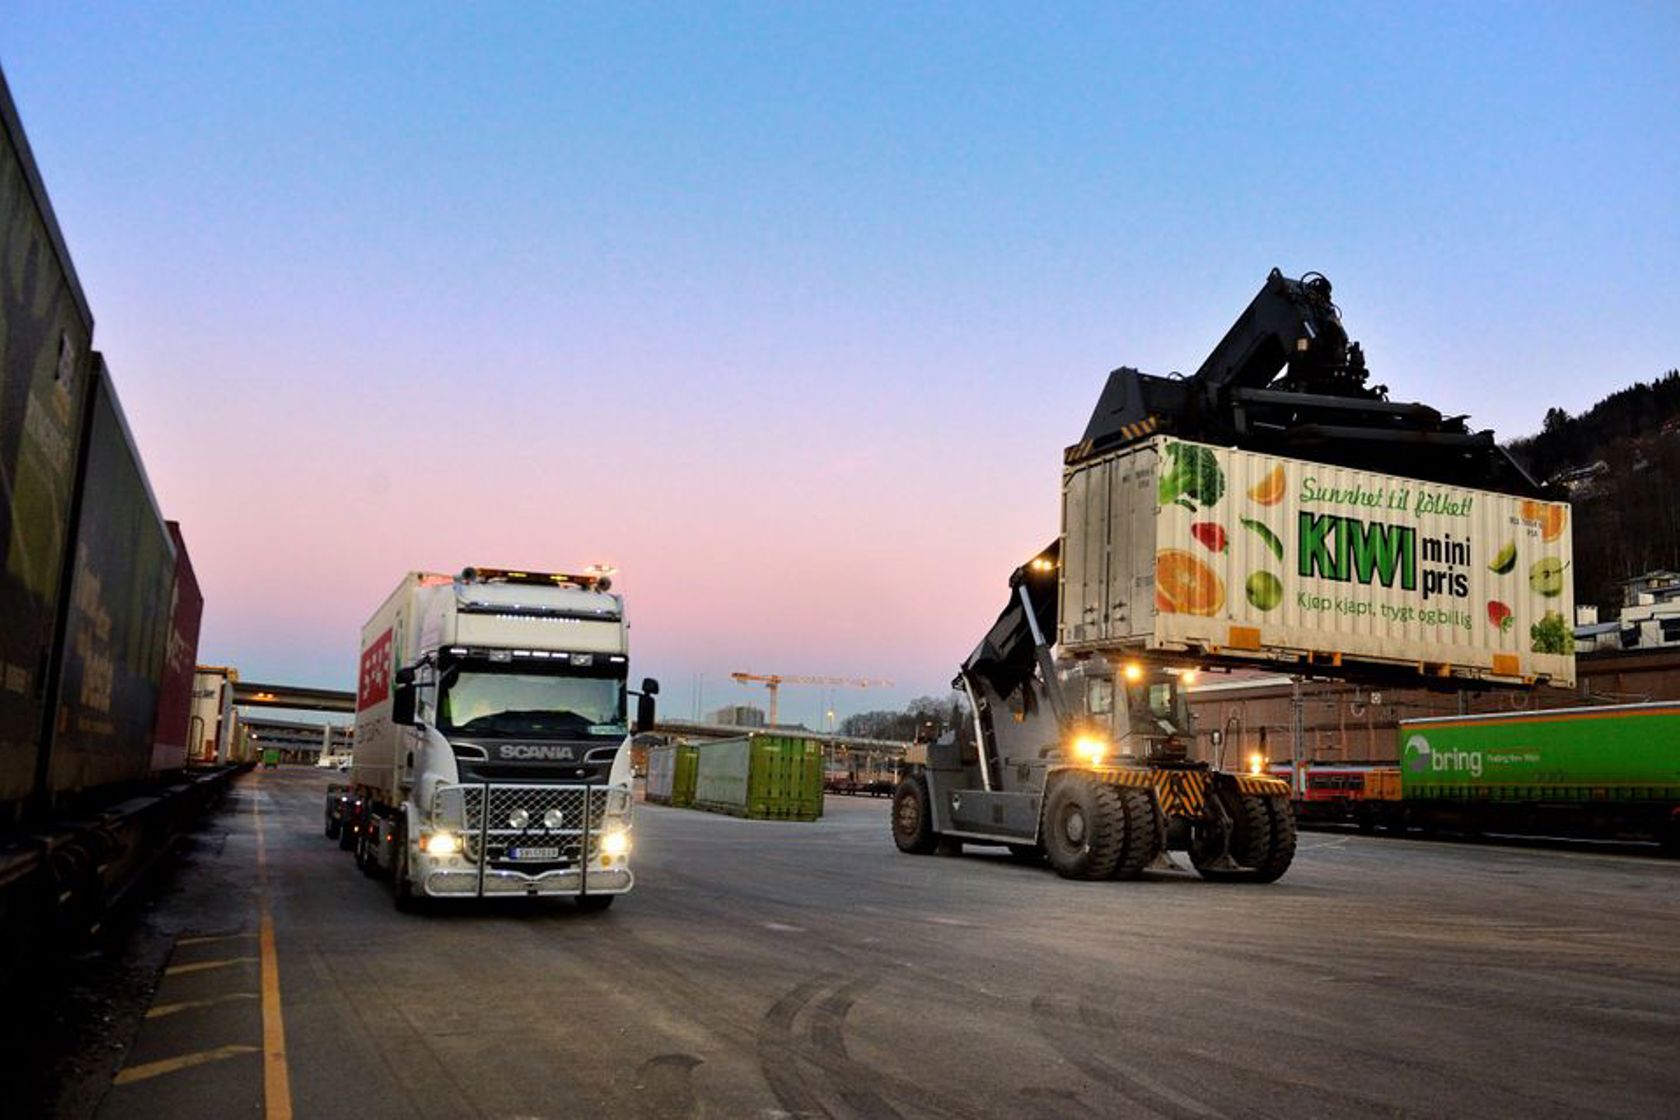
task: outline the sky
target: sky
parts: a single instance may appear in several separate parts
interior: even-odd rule
[[[1324,272],[1378,382],[1510,438],[1534,432],[1549,406],[1580,412],[1612,390],[1680,366],[1680,7],[1673,4],[1074,4],[74,5],[17,0],[0,8],[0,55],[160,504],[182,527],[206,600],[200,660],[237,666],[247,679],[353,688],[360,626],[405,571],[482,565],[564,570],[611,563],[631,617],[633,673],[660,677],[668,715],[764,699],[730,671],[892,679],[891,689],[783,689],[783,716],[807,722],[939,693],[1005,601],[1007,574],[1057,534],[1060,451],[1079,437],[1110,368],[1193,371],[1274,268]]]

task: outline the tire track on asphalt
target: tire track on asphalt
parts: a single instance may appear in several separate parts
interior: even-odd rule
[[[1057,1000],[1049,993],[1040,993],[1031,1003],[1034,1021],[1041,1034],[1080,1071],[1105,1087],[1122,1095],[1135,1106],[1170,1120],[1200,1120],[1224,1115],[1200,1100],[1116,1064],[1099,1054],[1091,1039],[1092,1030],[1115,1036],[1118,1046],[1104,1049],[1106,1053],[1123,1052],[1129,1040],[1121,1036],[1118,1021],[1111,1012],[1091,1004],[1088,997],[1081,997],[1070,1013],[1057,1005]]]

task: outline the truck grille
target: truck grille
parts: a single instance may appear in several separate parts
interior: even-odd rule
[[[621,792],[597,786],[522,785],[484,785],[463,787],[466,828],[466,855],[478,863],[482,849],[489,867],[535,870],[578,865],[584,858],[586,848],[591,855],[606,815],[611,794]],[[545,821],[545,816],[557,809],[561,817],[552,828]],[[526,819],[522,827],[514,823],[522,811]],[[535,851],[541,855],[521,855]]]

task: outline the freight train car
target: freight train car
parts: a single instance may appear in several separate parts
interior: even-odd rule
[[[1669,849],[1680,849],[1680,703],[1654,703],[1491,715],[1405,720],[1399,727],[1399,765],[1404,823],[1466,830],[1662,841]]]
[[[93,322],[5,81],[0,75],[0,624],[0,988],[27,960],[28,950],[97,928],[103,910],[126,894],[221,787],[225,776],[158,782],[157,767],[173,770],[184,760],[201,600],[182,543],[163,520],[107,368],[93,347]]]
[[[1366,829],[1439,831],[1654,841],[1680,853],[1680,703],[1669,702],[1405,720],[1398,729],[1398,762],[1318,764],[1270,766],[1270,773],[1290,783],[1299,819],[1324,824],[1354,824]]]

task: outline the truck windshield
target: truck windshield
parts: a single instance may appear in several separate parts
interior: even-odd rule
[[[444,673],[438,707],[438,728],[441,732],[490,737],[571,737],[593,735],[622,737],[626,732],[624,709],[624,680],[609,676],[582,676],[518,669],[455,667]]]

